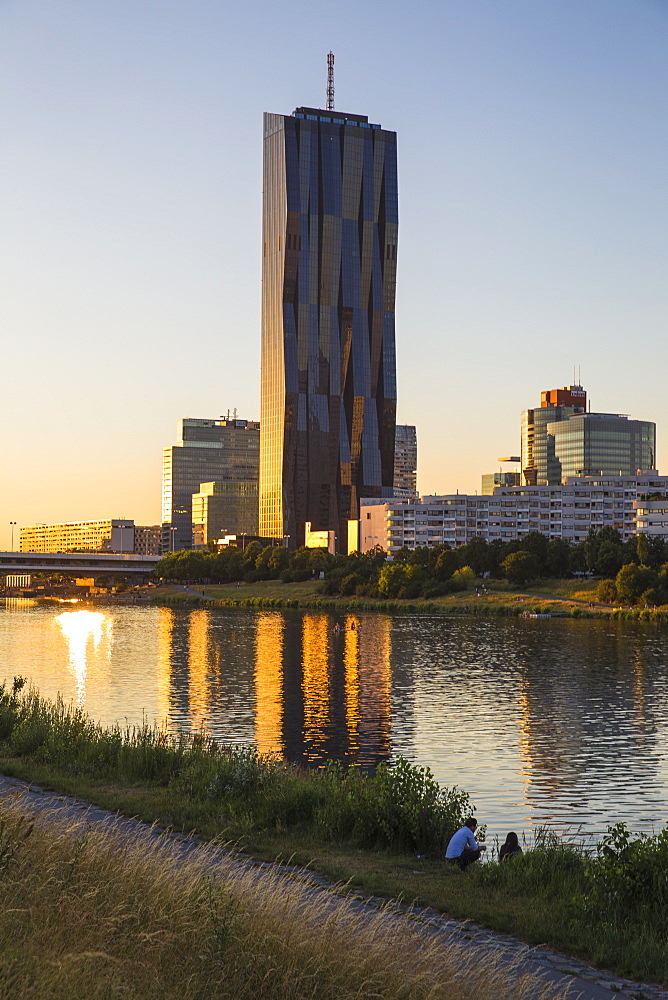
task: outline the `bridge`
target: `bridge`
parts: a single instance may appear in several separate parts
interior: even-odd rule
[[[90,577],[100,577],[112,574],[137,578],[147,578],[155,568],[162,557],[124,553],[84,552],[45,553],[29,552],[0,552],[0,575],[13,575],[43,573],[50,574],[62,574],[81,578]]]

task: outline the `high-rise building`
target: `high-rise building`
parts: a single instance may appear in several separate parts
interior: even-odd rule
[[[586,412],[586,393],[580,385],[541,393],[541,407],[522,413],[522,443],[521,466],[524,485],[559,485],[569,476],[633,476],[640,470],[653,470],[655,466],[656,442],[656,424],[648,421],[632,420],[624,414]]]
[[[558,470],[550,466],[548,454],[548,424],[567,419],[572,414],[585,412],[587,403],[586,391],[580,385],[570,385],[561,389],[549,390],[541,393],[541,407],[525,410],[522,414],[521,441],[521,469],[524,485],[545,485],[561,481]]]
[[[359,497],[392,496],[394,469],[396,382],[394,327],[398,218],[396,134],[369,122],[366,116],[301,107],[291,115],[264,114],[264,149],[260,535],[288,539],[291,546],[303,544],[306,520],[314,530],[334,530],[339,548],[345,551],[348,519],[359,517]]]
[[[408,497],[417,497],[417,442],[416,427],[411,425],[396,425],[395,436],[394,481],[395,495],[399,493]]]
[[[258,536],[258,484],[257,480],[250,482],[202,483],[200,491],[192,495],[192,521],[193,543],[196,548],[205,547],[211,542],[227,535]]]
[[[259,442],[260,426],[258,422],[226,417],[218,419],[184,418],[177,423],[177,445],[165,447],[163,454],[162,525],[162,551],[173,551],[192,548],[192,495],[199,493],[201,484],[213,482],[224,483],[257,483],[259,466]]]

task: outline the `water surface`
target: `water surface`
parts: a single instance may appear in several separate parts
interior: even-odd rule
[[[104,723],[160,721],[172,731],[205,729],[227,744],[250,745],[316,766],[334,757],[369,767],[401,755],[432,770],[442,784],[459,785],[470,793],[481,821],[503,837],[508,827],[528,831],[541,824],[598,835],[611,823],[623,820],[636,829],[658,828],[668,819],[668,774],[666,752],[668,693],[668,628],[658,623],[554,620],[488,619],[430,616],[347,615],[340,618],[341,632],[333,631],[334,617],[323,612],[237,609],[176,610],[156,607],[69,605],[8,600],[0,603],[0,677],[25,676],[48,698],[59,693]]]

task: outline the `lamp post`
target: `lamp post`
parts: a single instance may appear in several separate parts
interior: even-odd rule
[[[174,546],[175,544],[175,532],[177,531],[177,527],[173,526],[171,526],[169,530],[170,530],[171,536],[171,552],[173,553],[175,550]]]
[[[241,532],[242,540],[242,554],[245,550],[245,539],[247,532]]]
[[[289,534],[283,536],[283,545],[285,548],[289,548],[289,544],[290,536]]]
[[[10,521],[9,523],[11,528],[11,550],[13,553],[14,549],[14,544],[13,540],[14,532],[14,528],[18,522],[14,521]]]

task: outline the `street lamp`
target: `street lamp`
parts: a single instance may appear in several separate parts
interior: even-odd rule
[[[175,550],[174,545],[175,547],[175,533],[177,530],[177,526],[171,526],[169,530],[171,534],[171,552],[173,553]]]
[[[242,538],[242,554],[245,550],[245,539],[247,532],[241,532]]]
[[[11,550],[13,553],[14,549],[14,544],[13,540],[14,532],[14,526],[16,526],[17,522],[15,521],[11,521],[9,522],[11,529]]]
[[[288,534],[283,536],[283,545],[285,548],[289,548],[289,543],[290,535]]]

